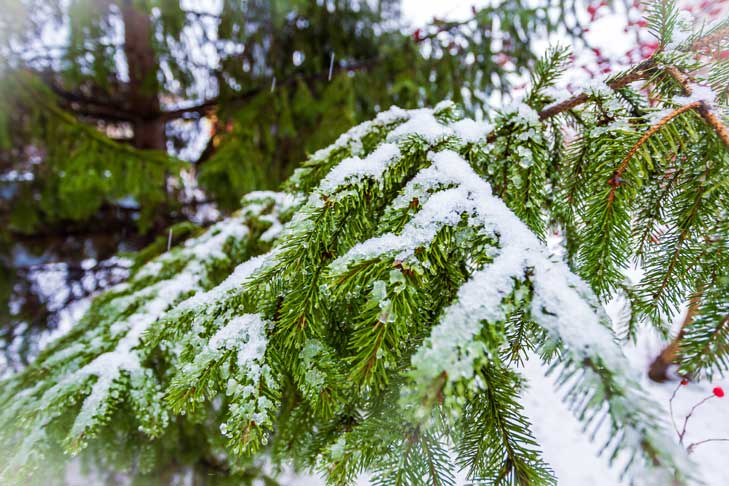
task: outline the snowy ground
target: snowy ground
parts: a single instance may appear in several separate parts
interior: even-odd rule
[[[535,360],[531,360],[524,371],[531,384],[522,401],[533,424],[533,433],[542,446],[544,459],[551,464],[558,478],[560,486],[615,486],[629,483],[620,479],[620,471],[618,466],[610,468],[606,457],[597,457],[600,446],[599,436],[594,443],[582,432],[581,425],[560,401],[561,394],[554,388],[552,379],[544,376],[543,369]],[[668,401],[678,383],[657,384],[649,380],[645,371],[652,358],[661,351],[661,343],[649,330],[640,334],[636,345],[626,346],[625,351],[634,367],[642,376],[642,385],[647,394],[662,406],[667,425],[671,428]],[[729,397],[712,399],[697,409],[688,424],[685,440],[686,444],[710,438],[729,438]],[[729,442],[713,442],[699,446],[691,456],[696,463],[696,469],[708,486],[721,486],[729,484],[729,471],[726,467],[726,462],[729,457]],[[674,401],[674,413],[680,429],[685,415],[692,406],[703,398],[712,394],[713,386],[721,386],[729,390],[729,380],[725,379],[714,383],[690,384],[680,389]],[[643,484],[636,478],[639,486],[653,486]]]

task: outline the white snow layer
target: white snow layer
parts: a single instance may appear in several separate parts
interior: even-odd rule
[[[380,178],[387,168],[400,154],[398,146],[390,143],[386,143],[381,145],[364,159],[354,156],[345,159],[330,171],[320,184],[319,191],[323,193],[329,192],[343,185],[347,182],[356,182],[365,177],[376,179]]]
[[[417,110],[412,110],[408,120],[394,129],[387,137],[387,142],[392,142],[400,140],[409,135],[417,135],[432,143],[447,136],[454,134],[454,129],[439,122],[434,115],[434,110],[426,109],[419,109]]]

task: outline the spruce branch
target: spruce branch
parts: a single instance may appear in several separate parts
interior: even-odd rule
[[[531,347],[559,373],[558,386],[568,386],[565,402],[588,428],[608,420],[612,434],[605,448],[612,458],[626,450],[630,473],[654,484],[692,480],[684,449],[674,447],[624,355],[594,291],[603,297],[624,282],[622,271],[639,246],[645,257],[647,286],[638,286],[636,317],[651,315],[646,292],[666,284],[658,306],[662,309],[683,298],[689,283],[707,284],[680,351],[693,362],[702,347],[726,309],[710,268],[726,259],[720,231],[725,189],[721,176],[727,149],[719,136],[698,137],[708,125],[695,108],[673,107],[676,85],[658,57],[566,101],[542,109],[521,105],[493,116],[493,131],[464,118],[452,102],[412,111],[393,108],[343,134],[333,145],[312,155],[291,177],[284,193],[252,194],[241,212],[135,270],[128,284],[98,298],[87,318],[26,371],[0,387],[0,439],[12,448],[65,445],[91,453],[90,437],[116,433],[109,418],[119,416],[151,447],[168,447],[178,434],[201,433],[236,466],[271,444],[274,462],[323,471],[332,484],[347,484],[365,470],[383,484],[449,484],[453,479],[448,449],[452,446],[473,477],[505,484],[549,484],[553,480],[521,411],[520,379],[514,370]],[[544,247],[544,219],[569,229],[575,267],[588,276],[593,288]],[[626,85],[639,79],[655,86],[672,113],[655,123],[645,123],[653,111],[645,95]],[[534,83],[548,87],[559,69],[559,55],[547,57]],[[119,374],[106,372],[86,365],[107,354],[124,359]],[[579,136],[567,142],[562,130],[573,119],[559,114],[574,112]],[[719,366],[728,355],[712,342],[708,366]],[[709,241],[698,237],[707,227],[720,234]],[[637,214],[652,221],[633,231]],[[536,89],[537,106],[553,99]],[[675,63],[680,74],[690,64],[678,56]],[[37,430],[48,435],[25,439],[26,432]],[[556,194],[570,194],[569,200],[555,202]],[[157,404],[152,417],[142,411]],[[654,234],[665,240],[646,244]]]
[[[648,22],[648,28],[652,35],[658,39],[660,43],[660,48],[664,48],[672,39],[674,30],[678,20],[678,12],[676,0],[658,0],[647,3],[646,18]]]
[[[729,308],[726,304],[727,281],[725,277],[719,277],[717,282],[712,282],[711,286],[704,289],[702,297],[691,325],[682,328],[683,334],[677,339],[679,372],[684,375],[695,377],[705,376],[711,378],[716,370],[723,373],[729,363]]]
[[[720,119],[713,112],[705,102],[700,100],[698,105],[694,107],[699,114],[714,130],[726,146],[729,147],[729,132]],[[667,66],[665,70],[681,87],[684,95],[689,96],[693,94],[693,90],[690,84],[690,77],[681,73],[676,66]]]
[[[704,103],[700,101],[696,101],[680,107],[676,109],[662,118],[645,132],[637,142],[633,145],[615,170],[613,176],[608,182],[611,188],[608,198],[608,204],[612,203],[615,197],[615,192],[620,186],[622,181],[622,177],[631,160],[635,155],[648,140],[657,133],[667,124],[677,117],[686,112],[699,108]]]
[[[172,160],[182,165],[182,161],[176,160],[171,156],[154,151],[141,151],[127,144],[119,143],[111,139],[91,125],[78,121],[75,117],[58,106],[49,94],[37,91],[39,86],[30,73],[18,73],[19,79],[13,83],[17,90],[21,91],[25,97],[38,101],[48,113],[52,114],[60,123],[79,129],[84,135],[113,151],[123,153],[143,162],[148,161],[168,165]]]
[[[541,460],[536,441],[529,431],[530,424],[522,414],[522,409],[518,402],[519,378],[511,372],[494,366],[490,366],[483,369],[481,373],[485,386],[484,391],[474,396],[466,407],[462,423],[463,437],[458,450],[461,467],[468,468],[468,476],[477,484],[509,485],[556,484],[556,479],[548,465]]]
[[[618,90],[625,87],[634,82],[647,79],[653,74],[656,66],[656,60],[651,57],[623,74],[610,79],[606,83],[611,89]],[[548,106],[539,112],[539,119],[544,120],[569,111],[589,101],[591,95],[587,92],[582,92],[558,103]]]

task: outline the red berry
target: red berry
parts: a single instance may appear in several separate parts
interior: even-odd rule
[[[716,397],[720,398],[724,397],[724,390],[720,387],[716,387],[713,389],[713,393]]]
[[[636,23],[639,27],[643,28],[648,26],[648,22],[646,20],[642,19],[638,21]]]
[[[684,378],[683,378],[680,383],[681,385],[686,386],[688,383],[689,382],[688,379]]]

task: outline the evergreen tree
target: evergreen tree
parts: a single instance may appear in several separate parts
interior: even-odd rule
[[[518,401],[524,384],[518,370],[526,353],[533,351],[558,374],[570,407],[586,425],[608,424],[612,431],[604,449],[612,457],[627,457],[625,472],[638,484],[686,484],[698,479],[684,451],[667,435],[659,406],[642,392],[621,351],[619,339],[631,336],[642,321],[662,329],[681,303],[692,301],[693,317],[679,344],[681,370],[696,377],[727,369],[726,287],[729,141],[726,128],[728,63],[696,52],[709,43],[720,51],[727,49],[729,20],[692,33],[682,30],[671,2],[654,4],[648,19],[661,44],[652,57],[571,97],[556,99],[551,88],[569,59],[565,49],[551,49],[535,67],[525,101],[491,114],[488,124],[471,121],[452,101],[410,111],[394,107],[347,131],[296,169],[280,192],[254,192],[244,197],[241,210],[205,231],[138,267],[129,279],[98,298],[71,332],[47,347],[33,364],[0,386],[0,439],[8,455],[2,459],[2,480],[44,483],[64,453],[78,454],[96,467],[127,471],[141,483],[160,477],[172,464],[191,464],[219,474],[201,480],[276,483],[261,465],[265,462],[320,472],[332,484],[350,484],[361,472],[371,473],[375,484],[453,484],[454,470],[464,468],[475,484],[555,484]],[[617,293],[631,298],[623,336],[616,336],[600,304]],[[548,228],[564,231],[565,262],[549,254],[544,243]],[[626,284],[623,270],[637,258],[646,274],[636,286]]]
[[[560,25],[578,34],[579,28],[564,21],[571,2],[560,2],[556,11],[547,1],[529,8],[514,0],[503,0],[475,12],[473,18],[463,22],[436,21],[412,33],[401,28],[398,1],[224,1],[219,12],[198,11],[177,1],[97,0],[50,1],[4,0],[0,31],[0,289],[4,344],[23,333],[31,335],[58,319],[54,311],[123,278],[128,270],[124,260],[104,261],[119,251],[140,249],[158,235],[165,236],[157,248],[164,249],[169,225],[185,223],[172,231],[175,241],[189,235],[201,204],[209,203],[229,214],[247,191],[276,188],[303,158],[334,141],[346,127],[370,118],[392,103],[407,108],[434,104],[445,97],[461,103],[471,112],[482,110],[493,92],[509,92],[509,75],[533,62],[532,41]],[[56,268],[65,275],[71,295],[61,303],[48,302],[33,277],[38,271]]]

